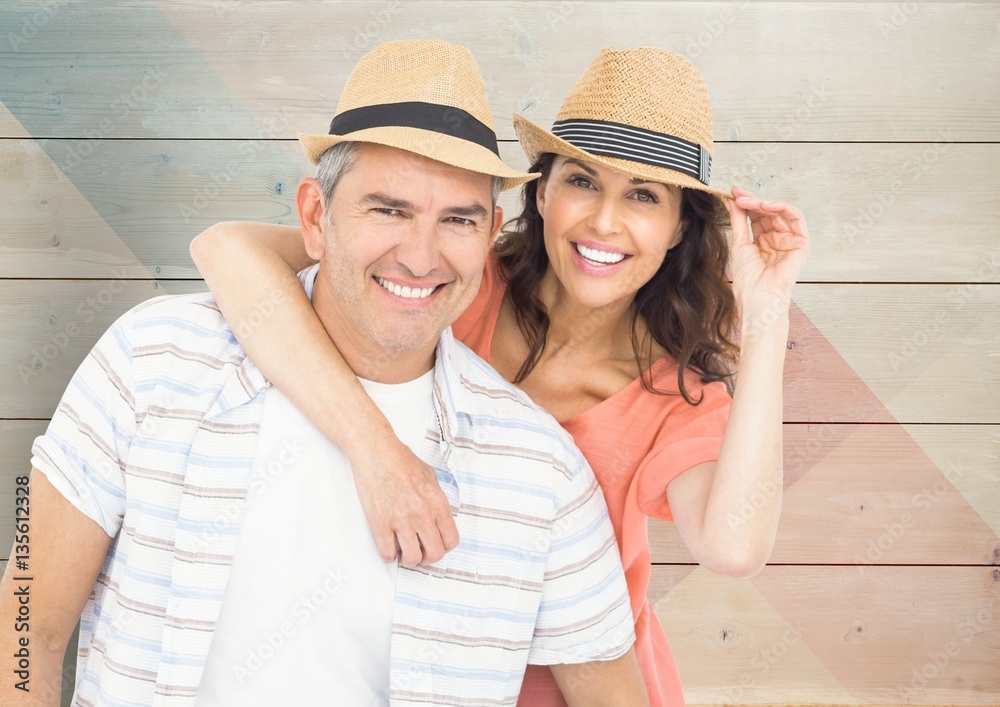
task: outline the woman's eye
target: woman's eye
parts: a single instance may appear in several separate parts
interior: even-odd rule
[[[593,184],[590,180],[585,177],[579,176],[572,176],[566,180],[566,182],[573,185],[583,189],[588,189],[592,188]]]
[[[638,191],[635,196],[638,201],[648,203],[658,203],[658,199],[651,192],[645,191]]]

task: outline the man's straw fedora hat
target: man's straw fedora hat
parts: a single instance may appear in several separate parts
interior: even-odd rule
[[[344,141],[372,142],[405,150],[454,166],[502,178],[502,190],[516,187],[538,176],[514,171],[500,159],[495,132],[482,75],[471,53],[465,48],[435,40],[407,40],[384,43],[361,58],[348,79],[327,135],[299,134],[299,141],[315,165],[327,149]]]
[[[706,82],[695,67],[683,57],[661,49],[640,47],[619,51],[606,46],[567,96],[550,133],[519,115],[514,115],[514,127],[520,142],[531,163],[544,153],[552,153],[597,163],[626,175],[703,191],[724,199],[732,195],[708,187],[713,150],[711,109]]]

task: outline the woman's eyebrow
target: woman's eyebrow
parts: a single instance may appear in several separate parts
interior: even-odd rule
[[[652,180],[648,180],[637,177],[630,178],[630,183],[636,185],[644,184],[655,185],[662,187],[669,190],[669,186],[661,182],[656,181]]]
[[[586,164],[576,159],[572,158],[567,158],[564,164],[573,164],[577,166],[586,172],[590,175],[596,177],[598,176],[597,172],[592,168]]]

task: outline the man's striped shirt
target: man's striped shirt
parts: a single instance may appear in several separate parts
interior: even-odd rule
[[[99,524],[114,540],[82,619],[74,705],[194,705],[236,548],[267,381],[246,357],[209,294],[152,299],[125,314],[107,331],[73,377],[45,435],[35,440],[33,464],[83,513]],[[434,379],[435,425],[427,432],[430,463],[452,507],[461,537],[460,545],[431,567],[400,568],[395,595],[389,696],[393,705],[514,705],[526,664],[578,663],[619,657],[633,644],[633,623],[616,544],[599,487],[587,463],[560,426],[446,331],[437,346]]]

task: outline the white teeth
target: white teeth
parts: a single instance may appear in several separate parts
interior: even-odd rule
[[[579,254],[588,260],[596,263],[605,264],[612,264],[620,262],[625,258],[625,254],[602,251],[589,248],[580,244],[574,244]]]
[[[428,297],[436,289],[435,287],[421,288],[411,288],[407,286],[401,286],[397,284],[380,277],[376,277],[377,282],[384,288],[389,291],[398,296],[411,299],[422,299]]]

